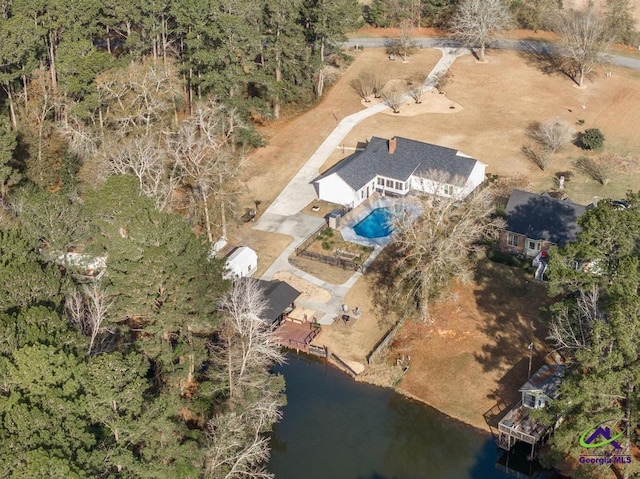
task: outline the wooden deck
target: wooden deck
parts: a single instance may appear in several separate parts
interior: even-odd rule
[[[309,353],[312,348],[311,342],[319,333],[321,329],[319,325],[313,322],[301,323],[286,320],[274,331],[280,345],[284,347],[303,351]]]
[[[532,451],[534,451],[534,447],[544,439],[550,427],[539,423],[529,415],[530,409],[524,407],[520,401],[515,407],[511,409],[503,419],[498,424],[499,437],[498,440],[498,447],[509,451],[516,442],[521,441],[532,445]]]

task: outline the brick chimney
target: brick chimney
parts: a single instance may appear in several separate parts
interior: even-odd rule
[[[388,140],[388,150],[389,154],[393,154],[395,152],[397,145],[397,141],[395,137],[392,137],[392,138]]]

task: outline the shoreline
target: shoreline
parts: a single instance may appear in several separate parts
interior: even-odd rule
[[[474,430],[487,436],[492,436],[491,431],[481,427],[477,424],[473,424],[451,414],[433,405],[426,400],[415,395],[396,386],[385,386],[363,379],[358,379],[360,375],[355,375],[344,369],[341,365],[331,358],[322,358],[318,356],[315,356],[324,361],[344,374],[351,377],[354,381],[372,385],[393,390],[395,393],[413,401],[417,402],[434,410],[443,415],[449,420],[457,422],[465,426],[473,428]],[[313,355],[303,352],[299,352],[306,355],[314,357]]]

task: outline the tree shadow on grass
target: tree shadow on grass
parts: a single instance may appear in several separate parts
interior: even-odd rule
[[[546,324],[540,318],[540,308],[547,306],[550,302],[544,285],[533,280],[533,275],[518,267],[510,267],[487,260],[479,265],[475,273],[476,288],[475,292],[477,307],[486,319],[477,327],[489,340],[474,356],[486,372],[510,370],[524,358],[528,359],[528,345],[532,342],[543,345],[547,332]]]
[[[518,55],[529,65],[534,67],[546,75],[552,75],[557,74],[565,77],[576,83],[574,74],[567,66],[560,55],[552,50],[546,44],[535,42],[531,42],[518,52]]]
[[[378,311],[379,323],[386,322],[386,318],[390,317],[393,314],[401,315],[406,312],[398,302],[395,289],[395,285],[397,273],[396,268],[397,256],[397,252],[392,243],[385,247],[372,264],[368,268],[366,273],[375,293],[372,298],[374,308]],[[384,326],[382,323],[378,326]]]

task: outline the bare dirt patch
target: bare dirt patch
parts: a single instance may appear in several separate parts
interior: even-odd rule
[[[329,292],[292,273],[281,271],[274,274],[274,278],[286,282],[297,290],[301,292],[301,295],[298,299],[298,301],[317,303],[325,303],[331,299],[331,296]]]
[[[289,263],[303,271],[313,275],[318,278],[331,284],[342,284],[350,279],[354,272],[353,270],[348,270],[344,269],[307,258],[293,254],[289,259]]]
[[[398,113],[393,113],[390,109],[382,112],[383,114],[394,116],[412,117],[429,113],[445,113],[443,114],[458,113],[464,109],[461,105],[447,98],[446,94],[438,92],[438,90],[434,89],[429,91],[422,93],[420,99],[420,103],[416,103],[413,99],[409,98],[398,107]],[[385,101],[381,99],[372,99],[369,103],[361,102],[366,107],[370,107]],[[399,80],[395,80],[397,83]]]

